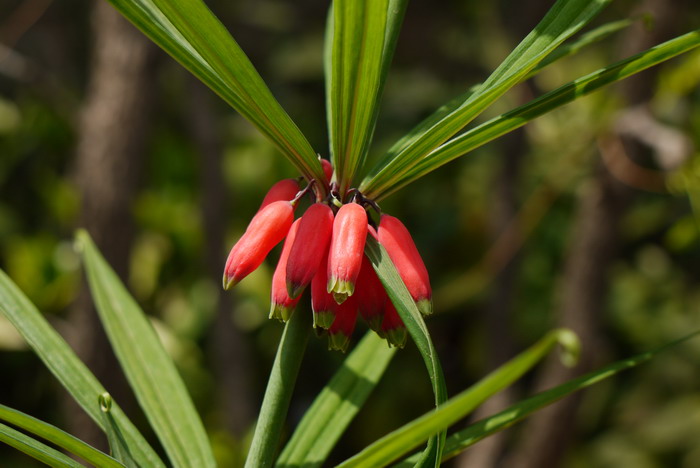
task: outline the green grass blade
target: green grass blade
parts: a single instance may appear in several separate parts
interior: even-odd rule
[[[96,404],[98,396],[105,392],[104,388],[64,340],[6,274],[0,270],[0,311],[15,327],[42,361],[63,386],[101,429],[105,429],[101,413]],[[140,466],[161,468],[165,466],[158,456],[123,412],[115,404],[113,408],[114,416],[124,431],[124,436]]]
[[[395,182],[418,161],[431,151],[454,135],[513,86],[525,79],[533,68],[565,40],[591,21],[611,0],[558,0],[535,28],[513,51],[477,90],[469,95],[457,108],[415,138],[396,155],[383,158],[361,184],[360,189],[369,198],[377,198],[392,187]]]
[[[157,44],[206,84],[261,131],[308,179],[316,178],[322,181],[323,173],[315,153],[302,133],[274,97],[245,54],[226,29],[201,0],[178,1],[166,0],[109,0],[115,8]]]
[[[564,347],[565,362],[572,363],[578,352],[578,340],[572,331],[561,329],[552,331],[530,348],[497,369],[476,384],[449,400],[434,411],[418,418],[378,440],[339,466],[344,468],[364,466],[384,466],[409,452],[429,437],[444,430],[470,413],[488,398],[511,384],[544,358],[558,343]]]
[[[545,68],[559,60],[568,57],[577,53],[586,47],[602,40],[617,32],[622,30],[633,24],[633,20],[625,19],[607,23],[583,34],[576,39],[563,44],[548,55],[526,76],[530,78]]]
[[[368,236],[365,249],[365,253],[371,262],[378,276],[423,358],[433,387],[436,407],[440,408],[447,399],[447,392],[441,365],[426,325],[414,302],[385,250],[372,236]],[[435,435],[429,440],[428,445],[418,466],[439,466],[444,443],[445,431],[436,431]]]
[[[439,147],[414,166],[408,175],[396,182],[395,186],[383,193],[380,198],[385,197],[406,185],[443,165],[507,133],[550,111],[596,91],[602,87],[621,80],[700,46],[700,30],[695,30],[604,68],[562,86],[524,105],[490,120],[470,130]]]
[[[69,434],[54,426],[19,411],[0,404],[0,420],[48,441],[72,454],[76,455],[95,466],[106,468],[124,468],[124,466],[115,459],[87,444],[81,440]]]
[[[368,332],[363,339],[355,348],[329,382],[319,394],[306,412],[276,463],[277,467],[289,468],[302,466],[309,468],[321,466],[345,430],[364,403],[380,379],[395,353],[395,348],[388,348],[385,341],[372,332]]]
[[[173,465],[177,467],[215,467],[214,458],[203,426],[180,376],[148,319],[102,256],[86,232],[78,231],[77,242],[82,253],[90,287],[99,315],[111,344],[139,403],[160,440]]]
[[[608,365],[600,369],[576,378],[517,403],[498,413],[475,423],[447,438],[443,461],[453,457],[484,438],[509,427],[524,419],[536,411],[561,399],[577,391],[584,389],[618,374],[647,362],[659,354],[676,346],[700,334],[696,332],[685,337],[670,343],[660,348],[631,357]],[[420,454],[418,453],[394,466],[403,468],[407,468],[414,465]]]
[[[85,468],[84,466],[58,451],[18,431],[0,423],[0,442],[5,443],[50,466],[57,468]]]
[[[548,55],[532,69],[526,78],[530,78],[536,75],[545,68],[555,62],[578,52],[585,47],[605,38],[632,24],[631,20],[621,20],[602,25],[584,34],[579,38],[563,44]],[[460,107],[482,84],[478,84],[447,102],[426,118],[400,139],[387,151],[386,160],[390,160],[420,137],[425,132]]]
[[[250,449],[245,464],[246,468],[267,468],[273,465],[277,453],[279,441],[288,410],[298,373],[312,327],[311,322],[312,313],[300,307],[287,323],[277,351],[261,407]]]
[[[103,414],[107,437],[112,455],[118,460],[127,468],[139,468],[137,463],[134,460],[130,450],[124,439],[122,432],[115,420],[111,412],[112,404],[112,397],[107,393],[103,393],[99,398],[98,403]]]
[[[332,9],[333,18],[332,33],[329,37],[332,41],[330,59],[330,81],[327,113],[332,144],[331,153],[331,160],[338,175],[341,195],[350,188],[355,175],[365,160],[373,132],[372,124],[375,120],[375,110],[379,103],[379,92],[381,88],[382,68],[387,21],[388,0],[335,0]]]

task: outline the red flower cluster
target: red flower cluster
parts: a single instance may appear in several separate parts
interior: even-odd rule
[[[363,253],[368,232],[383,245],[421,312],[428,315],[432,312],[430,283],[426,268],[407,229],[397,218],[384,214],[380,216],[379,227],[375,230],[364,206],[365,200],[358,194],[351,196],[353,200],[338,207],[337,198],[314,202],[296,222],[293,214],[299,200],[311,187],[301,191],[297,179],[285,179],[274,185],[267,194],[244,234],[231,250],[225,268],[223,280],[224,290],[232,287],[258,267],[267,255],[281,240],[286,239],[272,281],[270,317],[285,321],[289,319],[307,286],[311,285],[311,301],[315,327],[329,331],[329,349],[347,350],[359,313],[373,330],[388,341],[390,346],[404,347],[406,339],[405,327],[368,259]],[[333,170],[328,161],[322,160],[328,184]]]

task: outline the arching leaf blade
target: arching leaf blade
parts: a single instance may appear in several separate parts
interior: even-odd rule
[[[14,326],[45,365],[74,399],[102,430],[105,430],[100,411],[96,403],[99,395],[105,392],[104,388],[66,342],[6,274],[0,270],[0,311]],[[161,468],[165,467],[160,458],[133,424],[115,403],[113,407],[114,416],[124,431],[124,437],[140,465]]]
[[[147,317],[126,289],[116,274],[106,262],[86,232],[78,231],[77,241],[83,257],[89,284],[100,318],[110,342],[139,403],[160,440],[173,465],[177,467],[197,466],[205,468],[215,466],[214,456],[201,420],[178,372]]]
[[[600,89],[604,86],[617,82],[700,46],[700,30],[695,30],[654,47],[566,84],[524,105],[490,120],[470,130],[439,147],[420,161],[402,178],[396,180],[394,187],[381,194],[381,199],[441,166],[519,127],[544,114]]]
[[[263,133],[304,176],[321,180],[323,173],[315,153],[303,134],[274,97],[246,55],[221,23],[201,0],[193,0],[185,2],[175,2],[168,0],[109,0],[115,8],[152,40],[206,84]]]

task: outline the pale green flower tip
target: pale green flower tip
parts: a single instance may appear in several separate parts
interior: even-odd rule
[[[335,318],[335,314],[331,311],[322,311],[318,312],[314,312],[313,317],[314,326],[318,328],[327,329],[331,326]]]
[[[418,309],[422,315],[427,316],[432,315],[433,311],[432,299],[427,299],[422,299],[417,302],[416,305]]]
[[[332,294],[334,299],[337,304],[342,304],[348,297],[353,295],[355,287],[355,283],[350,281],[345,280],[341,280],[332,276],[329,280],[327,288],[327,292]]]
[[[274,319],[278,320],[282,322],[287,322],[290,318],[294,310],[292,307],[288,307],[273,303],[270,310],[269,317],[270,319]]]
[[[388,343],[390,347],[395,347],[402,348],[406,345],[407,335],[405,327],[398,327],[393,329],[385,331],[385,335]]]
[[[344,353],[346,352],[349,346],[350,341],[350,337],[341,332],[333,334],[329,334],[329,350],[338,350]]]

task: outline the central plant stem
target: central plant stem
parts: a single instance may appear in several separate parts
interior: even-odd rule
[[[246,468],[264,468],[273,466],[279,442],[280,434],[285,420],[298,373],[311,329],[311,314],[302,309],[296,311],[288,322],[283,333],[272,368],[251,445],[245,465]]]

